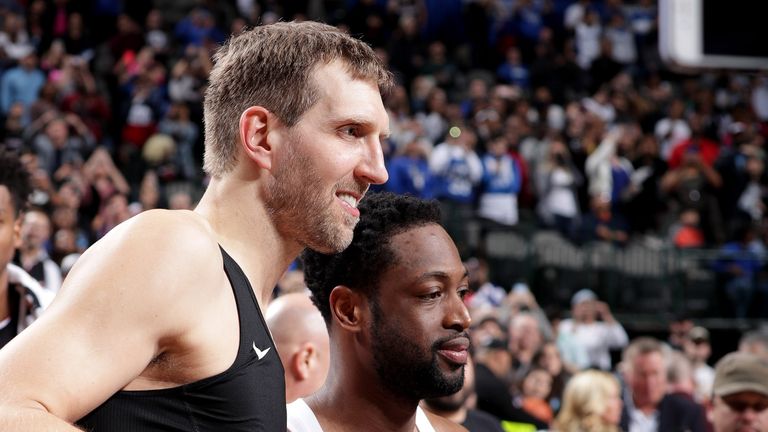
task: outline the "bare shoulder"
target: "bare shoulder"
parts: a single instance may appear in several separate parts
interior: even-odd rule
[[[58,297],[82,300],[86,297],[92,299],[104,298],[103,310],[109,310],[115,303],[121,307],[134,306],[148,313],[153,313],[155,308],[162,309],[169,304],[174,304],[181,311],[185,303],[204,301],[207,287],[220,286],[222,260],[215,237],[201,218],[194,213],[159,210],[142,213],[118,226],[89,248],[77,262],[64,282]],[[120,298],[120,303],[113,302]]]
[[[424,411],[430,422],[437,432],[468,432],[467,429],[462,426],[443,417],[437,415],[426,410]]]
[[[53,302],[40,319],[0,350],[0,371],[4,372],[0,385],[0,393],[9,406],[41,408],[69,422],[78,419],[141,375],[156,356],[179,345],[181,338],[196,328],[201,310],[211,310],[211,293],[222,286],[221,258],[215,237],[201,218],[190,212],[157,211],[139,215],[120,225],[86,251],[73,268]],[[207,338],[193,338],[192,346]]]
[[[198,251],[206,252],[216,248],[216,241],[213,233],[202,216],[190,211],[151,210],[139,214],[119,225],[92,247],[98,248],[102,243],[112,247],[117,246],[134,247],[147,253],[174,254],[179,251],[183,251],[187,254],[193,254]],[[196,249],[188,249],[192,245]]]
[[[124,277],[134,278],[139,277],[160,278],[176,270],[205,270],[200,265],[211,260],[221,262],[215,237],[201,217],[191,212],[184,212],[161,210],[155,210],[142,213],[119,225],[89,248],[78,261],[70,273],[75,280],[85,272],[90,276],[96,273],[106,272],[117,278]],[[186,274],[173,274],[176,280]],[[139,273],[130,273],[131,270],[143,270]]]

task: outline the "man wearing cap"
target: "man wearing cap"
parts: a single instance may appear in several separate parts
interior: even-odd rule
[[[714,369],[706,363],[711,354],[711,349],[709,332],[705,327],[695,326],[689,332],[683,343],[683,350],[685,355],[691,364],[695,386],[694,395],[697,401],[702,402],[708,400],[711,395],[714,376]]]
[[[610,349],[620,349],[628,344],[628,335],[619,322],[615,320],[607,304],[598,300],[597,296],[592,290],[582,289],[574,294],[572,298],[572,318],[563,320],[559,326],[559,333],[567,335],[572,338],[587,351],[589,366],[596,367],[606,371],[611,369]]]
[[[713,392],[713,401],[709,416],[715,432],[749,431],[758,432],[768,432],[768,361],[753,354],[738,352],[734,352],[723,357],[716,365]]]

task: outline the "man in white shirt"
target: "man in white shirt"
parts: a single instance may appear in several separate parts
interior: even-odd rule
[[[572,296],[572,318],[563,320],[560,324],[558,330],[560,334],[568,335],[586,350],[590,366],[596,367],[605,370],[611,370],[611,361],[610,350],[623,348],[628,342],[628,336],[621,324],[614,318],[607,304],[599,301],[596,294],[588,289],[582,289]]]
[[[352,431],[422,432],[464,430],[459,425],[419,409],[419,400],[453,394],[462,388],[469,347],[468,329],[470,317],[463,300],[468,291],[468,273],[459,256],[456,246],[441,225],[438,203],[406,196],[382,193],[367,196],[360,204],[361,219],[354,232],[352,244],[342,253],[326,255],[308,250],[303,255],[306,283],[329,328],[331,351],[331,367],[325,383],[314,395],[288,405],[288,428],[291,432]]]
[[[682,431],[703,432],[707,430],[705,415],[703,408],[689,397],[679,394],[669,393],[669,384],[668,380],[670,356],[670,348],[655,339],[647,337],[641,337],[632,341],[623,354],[621,369],[626,386],[624,397],[624,407],[620,424],[621,431],[634,432]]]

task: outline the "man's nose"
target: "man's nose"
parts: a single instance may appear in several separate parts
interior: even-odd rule
[[[355,176],[364,180],[370,184],[384,184],[388,179],[388,174],[384,162],[384,158],[381,144],[381,140],[377,138],[369,141],[366,145],[366,151],[355,172]]]
[[[445,317],[444,324],[444,328],[452,328],[461,331],[467,330],[471,323],[471,317],[468,310],[461,297],[457,293],[455,296],[451,296],[450,303]]]

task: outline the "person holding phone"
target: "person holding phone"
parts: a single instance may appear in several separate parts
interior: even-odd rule
[[[577,344],[583,346],[586,350],[590,366],[604,370],[611,370],[611,362],[610,349],[620,349],[626,346],[628,342],[628,336],[622,325],[614,317],[607,303],[600,301],[594,291],[587,289],[582,289],[575,293],[571,299],[572,311],[572,318],[563,320],[559,325],[558,333],[567,335],[575,340]]]

